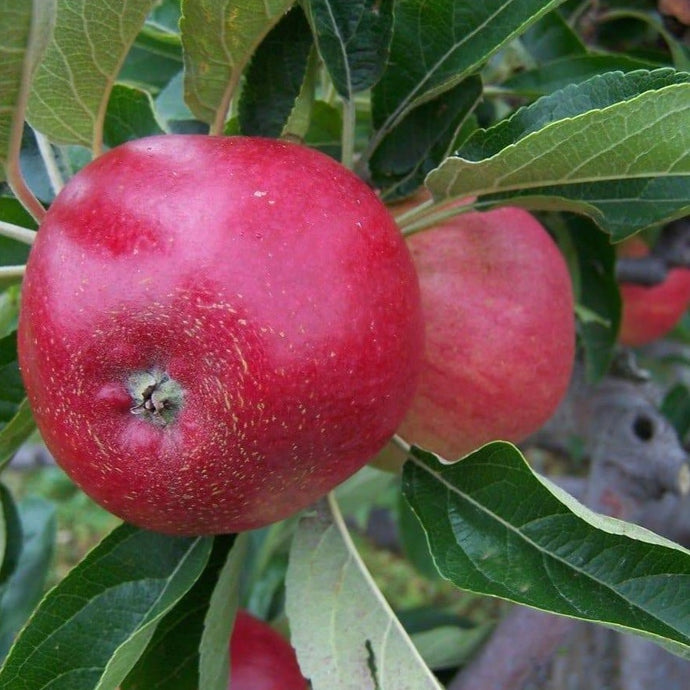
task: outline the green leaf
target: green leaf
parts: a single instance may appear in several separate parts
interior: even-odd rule
[[[343,125],[341,111],[326,102],[317,100],[314,104],[311,115],[310,125],[305,138],[307,145],[320,150],[335,159],[340,161],[341,155],[341,137]]]
[[[272,137],[280,136],[298,97],[304,80],[313,39],[307,20],[300,6],[294,6],[268,34],[257,50],[247,71],[238,110],[240,127],[243,134]]]
[[[657,69],[659,65],[643,60],[625,55],[607,54],[591,54],[579,56],[570,56],[548,62],[536,69],[522,72],[502,83],[501,87],[513,93],[531,97],[544,95],[565,88],[571,84],[583,82],[594,76],[616,71],[625,72],[630,72],[643,69],[648,70]]]
[[[209,557],[213,540],[209,538],[176,538],[141,530],[124,524],[109,535],[47,595],[13,646],[0,672],[0,689],[5,690],[115,690],[144,650],[161,618],[184,596],[201,574]]]
[[[57,531],[54,506],[50,502],[37,497],[31,496],[22,500],[18,505],[22,537],[18,562],[15,570],[3,591],[0,591],[0,660],[4,659],[17,634],[43,596],[49,567],[52,561]]]
[[[209,124],[213,133],[222,133],[230,102],[246,65],[265,36],[291,6],[295,0],[265,0],[259,3],[252,0],[237,0],[231,3],[226,0],[183,0],[180,24],[185,68],[185,92],[187,104],[198,119]]]
[[[320,503],[320,513],[306,516],[300,521],[293,542],[286,582],[286,610],[290,621],[291,639],[305,676],[310,678],[315,688],[332,688],[349,687],[406,690],[440,690],[440,686],[424,663],[397,619],[377,588],[357,553],[333,499],[329,497],[329,504]]]
[[[26,397],[18,406],[13,416],[9,418],[7,422],[0,421],[0,471],[24,442],[27,440],[36,427],[30,407]],[[0,406],[5,407],[6,403],[0,399]]]
[[[682,383],[678,383],[671,387],[665,395],[661,407],[661,412],[670,422],[676,431],[680,439],[685,439],[690,429],[690,389]]]
[[[218,578],[212,593],[204,621],[204,628],[199,649],[200,654],[199,687],[211,690],[227,690],[229,675],[229,649],[230,639],[239,602],[239,584],[248,545],[248,535],[246,533],[238,536],[219,573]]]
[[[396,125],[409,110],[449,89],[477,70],[491,55],[562,1],[526,0],[515,2],[511,0],[485,0],[479,3],[472,0],[439,0],[432,3],[425,0],[398,0],[395,6],[395,20],[389,65],[378,84],[374,87],[372,98],[374,128],[386,130]]]
[[[690,584],[690,552],[640,527],[593,513],[546,480],[535,475],[516,447],[506,442],[492,442],[454,464],[441,464],[436,456],[414,447],[403,471],[403,492],[426,532],[436,565],[443,576],[462,589],[497,597],[574,618],[591,621],[649,637],[677,654],[690,655],[690,600],[682,594]]]
[[[119,70],[150,9],[156,4],[156,0],[124,0],[116,4],[105,0],[58,0],[57,19],[52,39],[36,72],[29,102],[28,119],[32,126],[56,143],[85,145],[97,153],[101,150],[102,131],[107,102]]]
[[[56,0],[3,0],[0,4],[0,163],[4,169],[9,157],[15,154],[11,151],[13,141],[20,133],[31,79],[37,63],[41,56],[49,39],[55,19]]]
[[[690,211],[688,184],[690,169],[690,75],[662,69],[651,72],[612,73],[594,77],[583,84],[573,85],[541,99],[487,130],[478,130],[457,152],[428,175],[426,183],[437,200],[480,196],[478,207],[490,207],[508,203],[535,209],[575,211],[589,216],[618,241],[641,229],[684,215]]]
[[[393,25],[393,0],[308,0],[309,7],[319,52],[327,68],[336,91],[345,99],[351,100],[355,94],[370,88],[377,82],[384,70],[389,54]]]
[[[163,130],[155,115],[152,97],[148,92],[137,88],[120,84],[116,84],[111,92],[104,125],[104,141],[110,148],[131,140],[157,134],[162,134]]]
[[[568,24],[558,11],[552,11],[542,17],[525,31],[519,39],[537,63],[546,63],[564,57],[582,54],[586,53],[586,47],[577,34]]]
[[[211,690],[211,686],[200,685],[200,641],[204,632],[205,619],[208,615],[229,614],[225,624],[232,626],[234,614],[227,611],[233,600],[232,590],[238,583],[232,580],[236,573],[227,574],[227,563],[238,559],[234,554],[242,551],[242,547],[235,549],[236,539],[234,534],[214,537],[212,551],[205,569],[194,585],[173,609],[161,620],[147,648],[122,684],[122,690],[197,690],[201,687]],[[217,587],[228,593],[228,600],[220,603],[221,611],[211,614],[210,609],[211,598]],[[223,657],[227,662],[227,639]],[[219,664],[224,659],[215,659]]]
[[[22,537],[21,524],[18,512],[11,494],[7,487],[0,483],[0,599],[4,590],[4,586],[9,578],[15,573],[21,551]]]
[[[475,107],[482,95],[482,82],[478,76],[473,76],[432,100],[424,103],[411,111],[383,138],[371,157],[370,163],[371,177],[376,187],[384,190],[383,198],[388,198],[392,190],[404,195],[412,191],[422,184],[426,174],[440,164],[454,144],[458,130]]]
[[[575,299],[577,304],[596,316],[595,319],[580,320],[578,325],[580,341],[584,349],[586,379],[590,382],[596,382],[606,374],[613,358],[621,316],[621,298],[615,275],[616,252],[606,236],[588,218],[566,215],[564,218],[569,242],[573,250],[574,255],[571,267],[575,277]]]
[[[17,359],[17,337],[15,332],[0,339],[0,431],[16,415],[25,396],[24,390]]]

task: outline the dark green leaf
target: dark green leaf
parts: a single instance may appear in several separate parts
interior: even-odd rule
[[[435,456],[414,447],[403,471],[403,493],[425,529],[436,565],[443,576],[461,588],[505,599],[555,613],[595,622],[647,636],[678,654],[690,655],[690,600],[682,594],[690,585],[690,552],[639,527],[593,513],[558,488],[534,474],[521,454],[511,443],[493,442],[453,464],[441,464]]]
[[[564,57],[582,54],[586,53],[586,47],[579,37],[563,18],[558,11],[552,11],[545,15],[531,26],[521,36],[522,43],[537,63],[549,62]]]
[[[219,576],[235,541],[234,535],[214,538],[213,549],[203,573],[194,585],[172,610],[162,619],[145,651],[122,684],[122,690],[166,690],[171,687],[177,690],[199,690],[199,647],[204,628],[204,621],[209,609],[211,595],[218,582]]]
[[[252,0],[235,0],[231,4],[224,0],[183,0],[180,24],[185,68],[185,100],[197,119],[212,125],[213,133],[222,133],[227,116],[230,99],[234,94],[244,70],[256,49],[266,35],[292,5],[295,0],[266,0],[259,2]]]
[[[18,504],[22,535],[21,548],[16,569],[0,596],[0,660],[5,657],[15,637],[30,615],[43,595],[47,576],[53,555],[56,535],[55,507],[48,501],[35,497],[27,497]]]
[[[373,91],[373,121],[376,129],[387,130],[399,122],[407,111],[451,88],[476,70],[498,49],[558,4],[560,0],[525,0],[519,3],[508,0],[485,0],[479,3],[472,0],[439,0],[432,3],[425,0],[398,0],[395,6],[395,20],[389,65]]]
[[[575,211],[588,215],[617,240],[644,228],[684,215],[690,211],[690,75],[662,68],[653,72],[609,73],[563,89],[519,110],[510,118],[486,130],[479,130],[465,144],[427,177],[426,183],[437,200],[480,196],[478,207],[483,208],[509,203],[534,209]]]
[[[17,338],[16,333],[12,333],[0,339],[0,430],[12,419],[19,409],[20,404],[24,398],[25,394],[17,360]]]
[[[309,25],[302,9],[297,5],[270,31],[257,50],[249,66],[239,105],[239,121],[242,134],[273,137],[279,137],[301,90],[307,67],[308,58],[313,41]]]
[[[2,596],[6,582],[16,571],[22,544],[22,534],[20,518],[12,496],[7,487],[0,483],[0,601]]]
[[[0,422],[0,471],[19,448],[29,437],[36,427],[29,404],[26,398],[19,405],[14,415],[5,422]],[[7,404],[0,400],[0,405],[5,408]]]
[[[115,530],[78,565],[67,576],[42,602],[12,648],[0,672],[0,689],[5,690],[95,690],[114,690],[124,678],[146,647],[159,622],[193,586],[205,567],[214,541],[210,538],[176,538],[141,530],[124,524]]]
[[[571,84],[583,82],[594,76],[616,71],[627,72],[644,69],[649,70],[656,69],[658,65],[625,55],[605,54],[591,54],[558,59],[547,63],[536,69],[523,72],[505,81],[501,86],[511,92],[526,96],[541,96],[564,88]]]
[[[357,93],[370,88],[378,81],[385,67],[389,53],[393,24],[393,0],[308,0],[318,47],[336,90],[344,98],[350,100]]]
[[[397,191],[402,195],[409,193],[421,185],[426,175],[446,157],[460,127],[477,104],[482,94],[482,83],[479,76],[471,77],[432,100],[424,103],[411,111],[383,138],[371,157],[370,166],[372,179],[376,187],[384,190],[384,197],[388,197],[390,191]]]
[[[661,411],[671,423],[681,439],[685,439],[690,431],[690,389],[685,385],[680,383],[675,385],[666,393],[661,406]]]
[[[603,233],[587,218],[571,216],[567,216],[566,221],[569,232],[570,241],[575,251],[576,289],[576,301],[584,310],[579,319],[579,333],[581,342],[584,348],[586,377],[591,383],[601,379],[608,370],[613,357],[621,318],[621,299],[615,275],[615,248],[609,241],[608,237]]]
[[[162,134],[163,130],[157,120],[154,111],[151,95],[147,91],[117,83],[113,88],[109,100],[104,125],[103,138],[107,146],[113,147],[131,140],[157,134]]]

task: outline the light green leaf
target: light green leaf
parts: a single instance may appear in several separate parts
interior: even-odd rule
[[[443,576],[464,590],[495,596],[543,610],[601,624],[646,636],[676,653],[690,657],[690,599],[683,594],[690,585],[690,552],[637,526],[593,513],[560,489],[534,474],[516,447],[506,442],[491,442],[458,462],[442,465],[435,456],[414,447],[403,471],[403,492],[425,530],[436,565]]]
[[[176,538],[144,531],[124,524],[115,530],[78,565],[45,598],[15,642],[0,672],[0,690],[115,690],[146,647],[159,621],[189,590],[204,569],[213,542],[211,538]],[[99,633],[85,635],[86,630]]]
[[[121,66],[150,9],[156,4],[156,0],[125,0],[115,3],[104,0],[58,0],[57,19],[52,39],[36,72],[29,102],[28,119],[32,126],[56,143],[85,145],[97,154],[101,150],[102,128],[109,96]]]
[[[373,112],[374,126],[378,129],[390,129],[411,109],[449,89],[477,70],[493,54],[514,37],[518,35],[563,0],[525,0],[518,2],[511,0],[485,0],[479,3],[472,0],[440,0],[433,2],[422,0],[399,0],[395,6],[395,19],[389,66],[373,91]]]
[[[9,158],[19,154],[18,146],[21,134],[26,104],[32,75],[49,39],[55,19],[56,0],[0,0],[0,164],[5,168]]]
[[[541,99],[487,130],[479,130],[457,152],[429,174],[425,182],[437,200],[478,196],[480,208],[512,203],[534,209],[567,210],[588,215],[617,241],[641,229],[684,215],[690,211],[690,75],[662,69],[651,72],[610,73],[564,89]]]
[[[180,23],[185,70],[185,95],[187,104],[198,119],[210,124],[212,133],[217,134],[222,133],[231,101],[243,71],[259,44],[270,30],[293,4],[295,0],[265,0],[259,3],[252,0],[182,0],[182,17]]]
[[[319,513],[306,516],[300,521],[292,546],[286,582],[286,610],[290,621],[291,639],[304,674],[311,680],[314,690],[361,690],[366,687],[381,690],[440,690],[441,686],[423,662],[404,630],[371,578],[355,549],[333,497],[329,497],[328,502],[321,502]]]
[[[239,604],[239,585],[248,545],[248,535],[244,533],[237,536],[223,566],[220,571],[212,593],[204,622],[204,628],[199,648],[200,655],[199,668],[199,687],[209,690],[227,690],[229,675],[229,643],[235,617]]]
[[[393,24],[393,0],[308,0],[319,52],[328,70],[336,90],[344,99],[351,100],[355,94],[370,88],[377,82],[384,70],[389,53]]]

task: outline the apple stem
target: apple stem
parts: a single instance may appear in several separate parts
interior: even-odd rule
[[[130,409],[131,413],[139,416],[157,426],[166,426],[176,419],[182,406],[184,398],[184,391],[178,382],[171,378],[167,373],[157,369],[142,371],[131,374],[127,382],[127,388],[134,405]]]
[[[355,101],[352,99],[343,98],[343,113],[342,148],[341,161],[344,166],[349,169],[353,169],[354,161],[355,136],[356,120],[356,110]]]

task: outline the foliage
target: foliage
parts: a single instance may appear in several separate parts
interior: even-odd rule
[[[453,213],[515,204],[540,212],[569,260],[578,299],[579,335],[589,379],[602,378],[613,356],[620,312],[611,244],[690,213],[690,53],[653,3],[471,0],[272,0],[268,1],[126,0],[0,0],[0,417],[0,472],[34,430],[17,365],[15,328],[22,268],[36,223],[65,180],[106,148],[149,134],[192,132],[293,137],[340,159],[378,188],[386,202],[408,197],[425,185],[432,198],[398,217],[403,233],[418,232]],[[0,672],[0,690],[165,687],[226,690],[226,646],[238,602],[279,623],[286,611],[293,644],[314,688],[441,688],[444,667],[457,668],[485,635],[487,614],[428,603],[424,625],[401,601],[387,602],[362,559],[349,530],[359,531],[378,509],[393,517],[412,576],[436,583],[442,577],[458,588],[621,629],[653,639],[683,657],[690,654],[687,596],[690,553],[636,526],[593,514],[530,468],[517,448],[497,441],[454,465],[413,447],[402,479],[366,468],[305,514],[247,535],[180,540],[119,525],[38,603],[55,540],[54,514],[46,501],[16,498],[0,483],[0,654],[7,655]],[[666,403],[677,427],[687,432],[687,389],[678,388]],[[33,609],[33,615],[8,652],[10,642]]]

